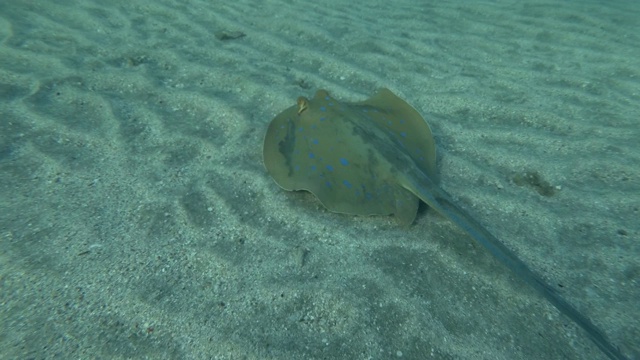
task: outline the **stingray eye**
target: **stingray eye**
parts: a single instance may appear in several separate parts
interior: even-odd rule
[[[298,114],[301,114],[303,111],[307,109],[308,105],[308,99],[307,99],[304,97],[299,97],[297,100],[298,110]]]

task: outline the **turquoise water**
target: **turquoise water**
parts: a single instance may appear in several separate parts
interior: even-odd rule
[[[150,2],[112,1],[3,2],[0,7],[0,354],[2,358],[305,359],[604,359],[583,331],[512,275],[454,225],[423,206],[412,227],[399,227],[392,217],[355,217],[326,212],[310,194],[284,192],[270,179],[262,164],[262,140],[268,124],[277,113],[320,88],[345,101],[362,101],[380,87],[388,87],[420,111],[431,126],[436,139],[442,187],[581,312],[591,319],[628,358],[639,358],[640,314],[639,170],[640,12],[634,2],[415,2],[326,2],[319,6],[310,1],[232,2],[167,0]]]

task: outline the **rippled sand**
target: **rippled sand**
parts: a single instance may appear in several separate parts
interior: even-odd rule
[[[344,101],[360,101],[384,85],[420,110],[432,127],[438,145],[442,187],[600,327],[627,356],[640,357],[640,313],[640,146],[640,24],[634,1],[582,2],[438,2],[416,6],[417,1],[373,2],[252,1],[5,1],[0,4],[0,350],[1,358],[300,359],[595,359],[604,357],[581,330],[513,276],[452,224],[424,207],[411,228],[398,227],[392,217],[356,217],[329,213],[309,194],[284,192],[269,178],[262,164],[262,138],[270,120],[299,97],[323,87]]]

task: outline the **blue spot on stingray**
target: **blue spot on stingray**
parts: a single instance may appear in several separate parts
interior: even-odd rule
[[[322,112],[326,111],[326,107],[322,106],[320,107],[320,111],[324,111]]]
[[[369,200],[373,199],[373,195],[369,192],[367,192],[365,193],[365,197],[368,201]]]
[[[343,180],[343,183],[347,188],[351,188],[352,186],[352,184],[347,180]]]
[[[327,119],[325,117],[321,117],[320,120],[320,121],[324,121]]]
[[[403,120],[402,118],[400,121],[401,124],[404,124],[405,122],[404,118]]]
[[[343,158],[340,158],[340,163],[345,166],[347,166],[349,164],[347,159]]]
[[[328,171],[332,171],[334,170],[333,166],[329,165],[327,165],[326,168]]]
[[[309,158],[313,159],[314,157],[315,159],[315,154],[310,152],[309,154]]]
[[[312,171],[316,171],[317,169],[316,165],[311,165],[311,167],[310,167]]]
[[[406,132],[402,132],[399,134],[403,137],[407,137],[407,133]]]
[[[331,189],[332,185],[330,181],[326,181],[325,184],[329,189],[330,187]]]
[[[298,130],[298,132],[302,132],[303,131],[303,127],[299,127]]]
[[[300,166],[298,165],[297,164],[294,168],[295,171],[299,171],[300,170]]]
[[[325,99],[326,100],[328,101],[330,98],[329,96],[326,96]]]
[[[318,139],[312,139],[312,143],[316,145],[319,143]]]

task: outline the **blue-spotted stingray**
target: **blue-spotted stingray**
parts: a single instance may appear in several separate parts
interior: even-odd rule
[[[305,190],[313,193],[327,209],[334,212],[361,215],[394,215],[401,224],[408,225],[414,221],[420,200],[456,224],[524,281],[534,288],[564,314],[578,324],[610,359],[626,359],[623,355],[590,320],[564,299],[499,240],[464,210],[455,204],[450,196],[438,186],[435,142],[429,125],[414,108],[387,89],[381,89],[366,101],[353,103],[340,102],[323,90],[319,90],[312,99],[298,97],[297,103],[277,115],[269,125],[265,138],[263,152],[266,169],[278,185],[286,190]]]

